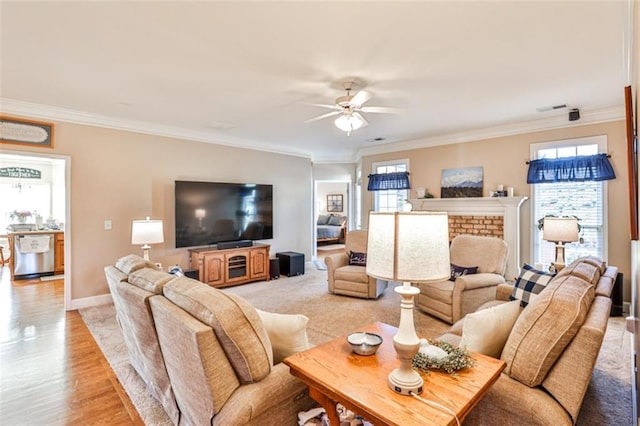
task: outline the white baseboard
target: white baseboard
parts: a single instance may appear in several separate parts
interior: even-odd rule
[[[69,307],[68,305],[67,310],[76,310],[96,306],[112,303],[112,298],[111,294],[104,294],[106,295],[95,296],[77,299],[72,299]]]

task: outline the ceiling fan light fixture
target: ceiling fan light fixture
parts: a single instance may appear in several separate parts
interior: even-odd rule
[[[334,123],[339,129],[348,133],[354,130],[358,130],[360,128],[364,126],[364,122],[361,118],[356,115],[348,114],[343,114],[334,121]]]

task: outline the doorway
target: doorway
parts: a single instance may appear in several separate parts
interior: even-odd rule
[[[347,230],[351,228],[350,223],[350,218],[352,217],[351,186],[351,181],[327,180],[316,180],[314,191],[315,196],[314,221],[314,244],[313,261],[320,261],[327,254],[332,252],[341,251],[344,247],[344,240]],[[342,217],[345,221],[342,234],[335,234],[339,231],[340,225],[332,225],[330,230],[324,230],[320,228],[327,217],[329,218],[333,217],[333,223],[337,223]],[[316,262],[322,267],[322,262]],[[329,235],[324,233],[329,231]],[[339,229],[333,229],[335,227]]]
[[[71,301],[69,265],[70,251],[69,215],[70,207],[68,192],[70,185],[70,156],[3,150],[0,154],[0,197],[3,201],[0,205],[0,235],[7,235],[11,231],[27,232],[34,231],[51,232],[56,241],[53,249],[56,256],[54,276],[42,276],[42,280],[60,277],[64,278],[64,304],[66,310],[70,309]],[[5,256],[16,256],[15,243],[13,247],[6,247]],[[4,265],[2,274],[10,274],[9,265]]]

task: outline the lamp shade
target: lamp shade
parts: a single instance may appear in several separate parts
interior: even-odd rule
[[[567,218],[545,217],[543,223],[543,239],[547,241],[560,242],[573,242],[578,241],[578,222],[576,218]]]
[[[134,220],[132,223],[132,228],[131,243],[136,245],[141,244],[143,245],[160,243],[164,243],[163,230],[163,224],[162,220],[152,220],[148,217],[144,220]]]
[[[197,208],[199,209],[195,209],[195,217],[199,219],[202,219],[206,217],[206,210],[201,208]]]
[[[368,275],[385,280],[401,282],[425,282],[444,279],[450,276],[448,217],[446,213],[434,212],[371,212],[369,218],[367,258],[366,271]]]

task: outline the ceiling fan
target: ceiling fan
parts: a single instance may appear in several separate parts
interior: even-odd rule
[[[346,132],[349,137],[351,132],[368,125],[367,121],[360,112],[371,113],[401,113],[404,109],[391,107],[362,106],[373,96],[370,92],[363,90],[358,91],[355,95],[351,95],[354,83],[353,81],[344,81],[343,86],[347,95],[336,98],[334,105],[320,104],[313,104],[313,105],[336,110],[331,112],[320,115],[304,121],[305,124],[338,115],[340,116],[334,120],[334,124],[340,129]]]

